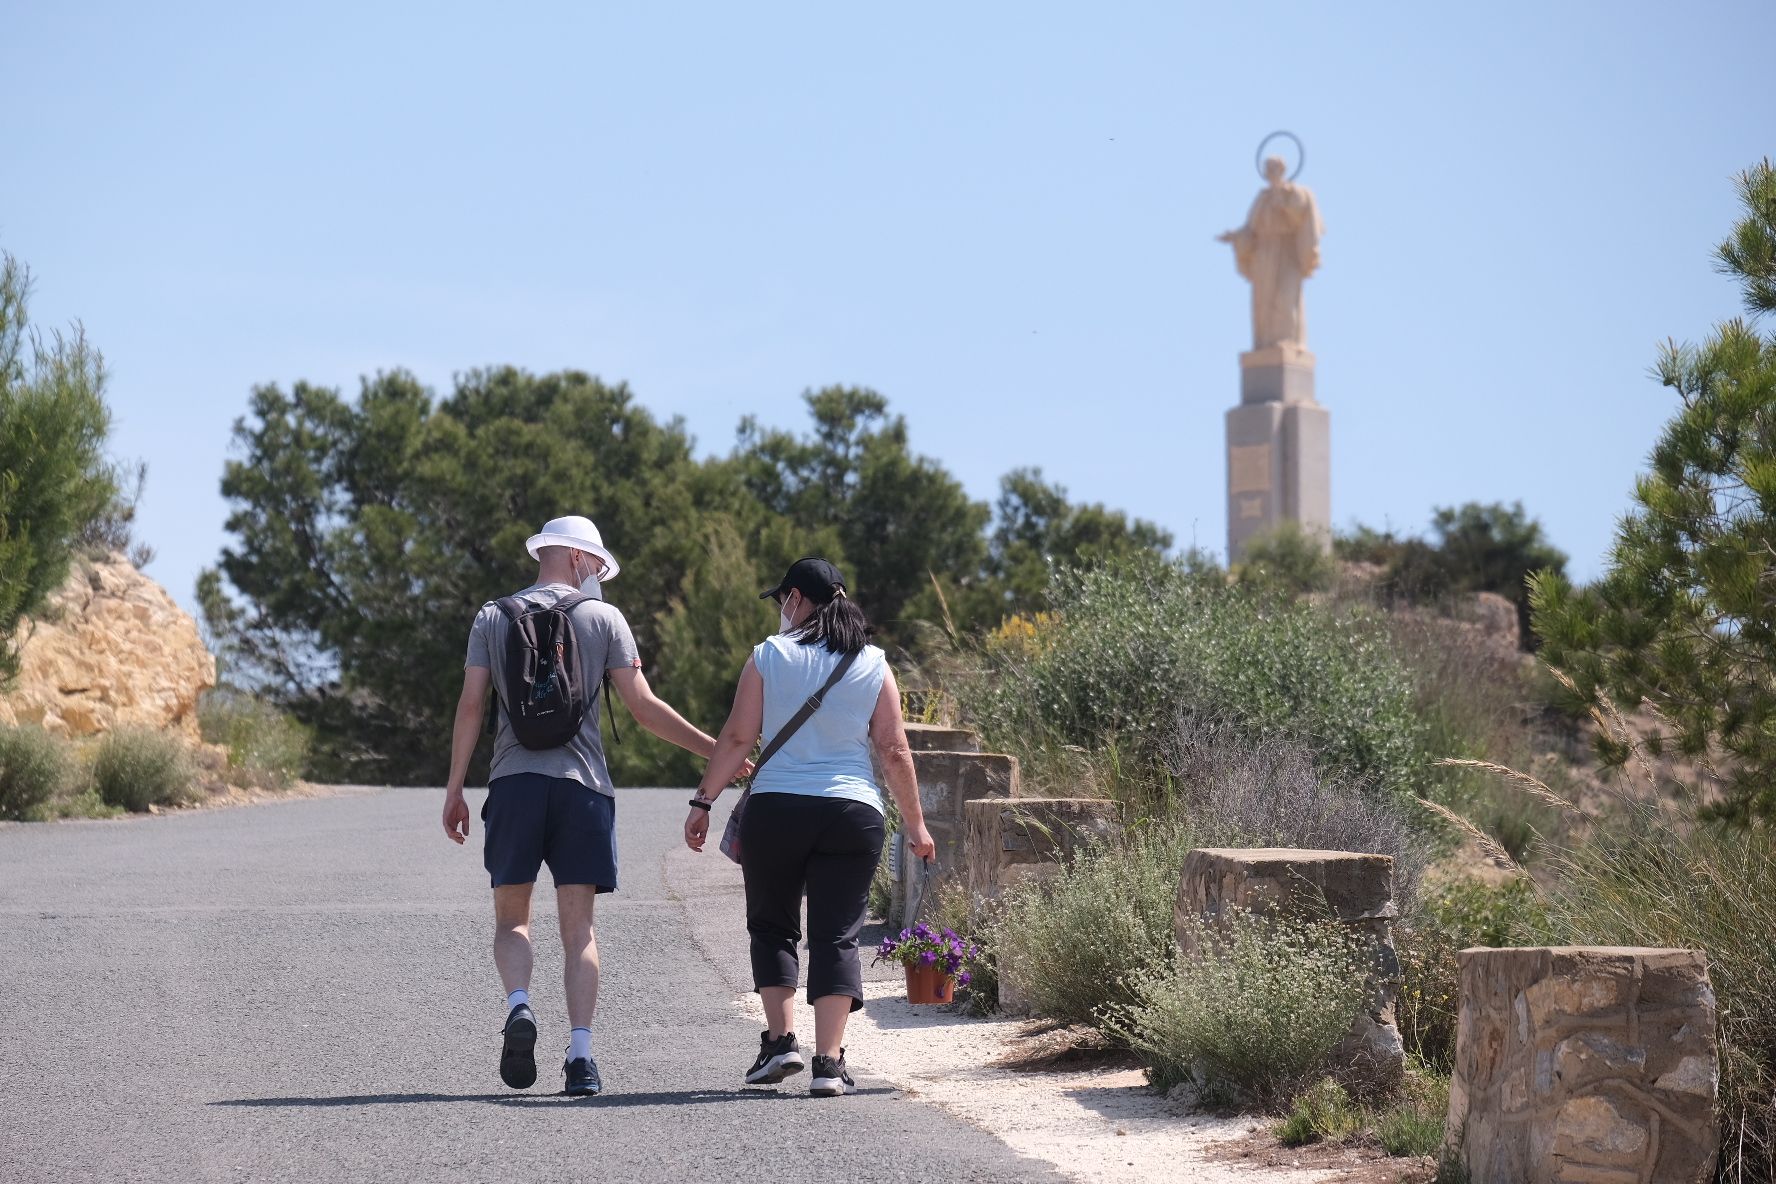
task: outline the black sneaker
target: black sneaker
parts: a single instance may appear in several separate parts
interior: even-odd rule
[[[597,1095],[602,1089],[602,1082],[595,1062],[589,1057],[567,1060],[563,1067],[565,1078],[564,1094],[569,1096],[588,1097]]]
[[[810,1095],[819,1097],[838,1096],[855,1090],[855,1083],[848,1073],[843,1048],[838,1058],[832,1058],[818,1054],[814,1055],[809,1090]]]
[[[774,1041],[769,1036],[768,1031],[761,1033],[761,1047],[757,1058],[745,1076],[745,1085],[775,1084],[803,1070],[805,1065],[794,1034],[788,1033]]]
[[[511,1010],[503,1030],[504,1038],[499,1068],[500,1076],[505,1084],[514,1089],[527,1089],[536,1082],[537,1072],[533,1053],[538,1031],[534,1015],[528,1004],[521,1004]]]

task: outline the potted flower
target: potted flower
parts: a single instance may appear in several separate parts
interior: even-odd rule
[[[903,929],[897,937],[884,937],[876,956],[876,961],[900,961],[906,976],[908,1002],[914,1004],[937,1004],[953,1002],[955,987],[969,985],[972,977],[963,967],[979,955],[979,946],[969,943],[948,927],[936,931],[928,924],[921,923],[909,929]]]

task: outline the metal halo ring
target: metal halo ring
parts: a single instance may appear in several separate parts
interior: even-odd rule
[[[1263,160],[1264,148],[1273,140],[1279,137],[1286,137],[1296,144],[1298,155],[1298,161],[1294,171],[1287,179],[1291,182],[1298,177],[1305,163],[1305,149],[1298,137],[1286,130],[1279,130],[1268,135],[1261,141],[1254,158],[1256,169],[1261,179],[1264,179]]]

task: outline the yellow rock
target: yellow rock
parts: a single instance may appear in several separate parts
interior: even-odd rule
[[[86,736],[126,727],[175,730],[195,741],[198,736],[196,708],[201,693],[216,684],[216,661],[204,646],[196,624],[156,582],[136,570],[123,556],[112,556],[93,562],[79,561],[39,617],[21,626],[21,674],[14,686],[0,698],[0,724],[36,723],[55,735]]]

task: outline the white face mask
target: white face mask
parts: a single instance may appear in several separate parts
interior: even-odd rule
[[[589,570],[579,584],[579,588],[582,593],[599,600],[603,600],[601,582],[595,571]]]
[[[780,626],[779,630],[780,634],[788,634],[794,626],[792,621],[787,611],[787,597],[784,604],[780,609]]]

